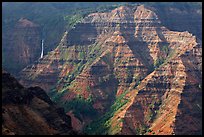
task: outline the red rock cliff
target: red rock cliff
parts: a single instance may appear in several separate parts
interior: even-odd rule
[[[102,116],[109,111],[112,105],[120,98],[124,98],[122,107],[118,107],[114,111],[112,117],[107,120],[105,125],[109,125],[106,134],[201,134],[201,122],[196,125],[196,121],[201,120],[201,106],[200,101],[195,101],[196,96],[201,94],[201,89],[198,88],[202,79],[201,74],[201,53],[202,43],[194,36],[188,32],[180,32],[172,31],[163,26],[155,12],[141,5],[136,7],[130,7],[122,6],[106,13],[94,13],[89,15],[71,31],[65,33],[60,43],[57,48],[37,63],[24,69],[21,76],[24,84],[31,84],[41,86],[48,90],[54,85],[54,89],[52,94],[59,95],[57,99],[64,102],[64,106],[80,96],[86,100],[91,100],[93,108]],[[81,129],[92,121],[93,117],[81,113],[77,118],[83,119]],[[188,121],[188,117],[193,121],[182,124],[182,120]],[[71,110],[67,113],[73,116]],[[195,124],[194,129],[190,124]],[[190,107],[190,114],[187,113]],[[196,109],[192,108],[197,105]],[[98,133],[97,130],[92,132]],[[103,127],[96,129],[99,130]],[[195,94],[195,96],[190,95]]]
[[[3,41],[2,49],[3,51],[3,64],[6,70],[15,74],[19,72],[21,70],[28,65],[32,63],[40,57],[41,47],[41,33],[40,26],[26,19],[21,18],[13,27],[14,28],[9,28],[8,34],[4,34]]]

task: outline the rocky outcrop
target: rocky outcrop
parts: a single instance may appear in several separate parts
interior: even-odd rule
[[[18,21],[13,27],[14,28],[9,28],[9,29],[3,37],[2,49],[3,51],[3,65],[6,70],[13,73],[14,74],[16,74],[23,69],[23,68],[32,63],[40,57],[41,45],[41,30],[40,26],[26,19],[21,18]]]
[[[88,124],[87,133],[92,134],[201,134],[200,123],[194,126],[197,128],[192,129],[190,124],[200,119],[201,110],[200,112],[201,105],[195,101],[196,96],[190,96],[194,93],[200,95],[202,90],[197,89],[193,90],[197,84],[201,83],[201,56],[202,43],[197,38],[187,31],[183,32],[171,31],[162,25],[158,15],[152,9],[142,6],[133,7],[122,6],[106,13],[93,13],[84,18],[83,21],[70,31],[65,33],[60,43],[56,49],[42,59],[37,63],[24,69],[21,74],[21,81],[25,84],[32,84],[42,86],[46,85],[46,89],[52,89],[49,93],[53,100],[57,101],[65,107],[67,113],[78,123],[82,123],[83,126],[77,126],[76,129],[80,131]],[[191,117],[192,121],[183,125],[177,118],[187,114],[188,101],[198,106],[198,110],[191,109],[191,113],[186,117],[182,117],[183,119]],[[81,110],[76,110],[79,106],[77,102],[85,103]],[[93,121],[93,118],[99,118],[98,128],[95,127],[97,121]],[[94,111],[97,117],[86,113]],[[192,86],[191,82],[190,76],[196,84]],[[70,109],[69,104],[77,106]],[[81,111],[85,108],[86,111]]]
[[[2,70],[2,134],[5,135],[47,135],[62,134],[66,135],[75,134],[77,133],[73,131],[71,124],[71,118],[64,113],[64,109],[59,107],[51,101],[45,92],[41,88],[37,87],[24,88],[23,86],[19,84],[17,80],[8,73]]]

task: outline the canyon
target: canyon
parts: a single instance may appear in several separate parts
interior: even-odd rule
[[[19,81],[24,87],[38,86],[45,90],[53,102],[63,107],[67,116],[71,118],[71,125],[75,131],[81,134],[107,135],[155,135],[202,135],[202,47],[201,34],[195,35],[187,31],[173,31],[164,26],[156,9],[142,5],[136,6],[121,6],[108,12],[102,12],[92,13],[86,16],[69,31],[65,31],[57,47],[42,58],[39,58],[41,49],[35,49],[31,52],[39,53],[38,59],[33,57],[31,65],[26,64],[19,74]],[[38,37],[35,42],[40,43]]]

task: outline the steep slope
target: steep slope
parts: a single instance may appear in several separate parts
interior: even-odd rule
[[[77,134],[73,130],[71,124],[71,118],[64,113],[64,109],[56,106],[49,98],[45,92],[41,88],[37,87],[24,88],[23,86],[19,84],[17,80],[8,73],[2,70],[2,134],[5,135],[44,135],[63,134],[67,135],[72,134]]]
[[[89,134],[181,134],[192,134],[196,133],[200,134],[200,125],[196,125],[195,132],[191,132],[191,125],[185,127],[177,118],[186,113],[186,107],[180,105],[183,100],[192,101],[192,104],[198,103],[198,107],[202,107],[200,103],[194,101],[195,96],[191,98],[186,96],[189,94],[186,86],[190,79],[188,77],[193,75],[198,83],[201,83],[202,76],[197,77],[197,74],[190,74],[188,70],[193,71],[197,64],[201,65],[201,51],[202,45],[197,38],[188,32],[181,32],[171,31],[164,27],[155,12],[141,5],[136,7],[130,6],[121,6],[109,12],[103,13],[94,13],[87,16],[70,31],[65,33],[60,43],[57,48],[35,64],[24,69],[21,74],[21,82],[25,85],[38,85],[48,90],[51,89],[49,93],[53,100],[64,106],[65,110],[76,122],[81,124],[81,127],[74,127],[81,132],[85,127],[85,132]],[[194,116],[194,110],[188,115],[196,120],[202,118]],[[201,90],[196,89],[190,92],[200,94]],[[201,73],[202,70],[200,66],[196,73]],[[187,56],[192,53],[192,59]],[[189,104],[184,101],[184,106]],[[199,108],[196,113],[200,114]],[[163,123],[161,119],[167,120]],[[161,128],[163,131],[156,131]],[[192,60],[193,64],[189,64]]]
[[[181,2],[178,4],[175,2],[160,2],[162,3],[155,2],[95,2],[89,3],[77,2],[69,2],[53,3],[48,2],[44,3],[35,2],[29,3],[25,2],[19,3],[12,2],[6,3],[5,1],[2,5],[2,35],[3,41],[2,45],[3,49],[3,66],[10,72],[14,74],[22,69],[21,65],[20,67],[21,62],[14,65],[10,65],[16,62],[13,57],[9,59],[7,55],[11,55],[16,54],[17,51],[22,52],[23,47],[17,46],[19,48],[12,50],[7,48],[9,44],[15,45],[19,42],[15,40],[20,38],[13,35],[14,31],[15,31],[14,27],[20,18],[24,18],[36,23],[42,27],[40,31],[43,31],[44,45],[45,46],[44,51],[45,54],[50,51],[54,49],[58,44],[65,29],[69,29],[72,27],[84,17],[92,12],[96,12],[109,11],[120,5],[137,5],[142,3],[147,6],[151,6],[151,10],[155,11],[160,18],[162,24],[171,30],[180,31],[188,31],[193,34],[200,39],[202,39],[202,29],[200,29],[202,26],[202,3],[196,2]],[[39,58],[39,51],[32,50],[34,51],[28,54],[36,54]],[[14,43],[11,42],[15,39]],[[32,37],[36,35],[31,35]],[[37,58],[33,59],[36,60]],[[13,38],[12,37],[17,37]]]
[[[202,98],[202,92],[201,87],[199,89],[199,85],[201,86],[201,67],[197,66],[196,64],[201,64],[201,60],[195,58],[201,55],[201,50],[197,44],[193,49],[186,53],[180,56],[173,59],[163,66],[162,66],[157,70],[154,71],[151,78],[146,79],[147,81],[146,85],[142,89],[138,89],[137,94],[132,105],[128,108],[124,117],[124,122],[122,132],[121,134],[133,134],[137,133],[142,134],[159,134],[202,134],[201,123],[198,119],[202,120],[202,110],[201,112],[202,104],[201,100]],[[196,63],[194,65],[186,64],[188,62],[192,62]],[[191,54],[197,50],[198,54]],[[193,65],[195,68],[188,68]],[[186,122],[184,125],[184,121],[187,121],[190,123]],[[189,86],[191,90],[189,92]],[[181,113],[183,116],[181,119]],[[192,122],[188,121],[192,119]],[[178,121],[180,122],[178,125]]]
[[[41,45],[41,30],[40,26],[26,19],[21,18],[12,27],[8,28],[7,32],[3,33],[2,42],[2,50],[3,56],[2,54],[3,60],[2,58],[3,67],[8,71],[14,73],[12,74],[16,74],[23,69],[23,68],[32,63],[40,57]]]

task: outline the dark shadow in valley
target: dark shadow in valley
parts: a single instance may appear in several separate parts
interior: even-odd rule
[[[153,65],[153,59],[150,55],[150,51],[148,47],[148,43],[143,41],[131,41],[127,43],[130,48],[132,51],[136,59],[137,57],[144,65],[148,70],[148,74],[150,73],[154,70]]]
[[[185,66],[185,70],[187,73],[187,77],[183,91],[181,94],[181,101],[179,105],[178,104],[178,109],[180,113],[177,113],[175,123],[175,127],[174,131],[176,135],[185,135],[183,134],[190,135],[202,135],[202,85],[202,78],[201,71],[196,68],[192,69],[192,67],[190,70],[188,62],[190,59],[193,63],[195,60],[192,61],[192,55],[191,57],[183,55],[181,58]],[[194,80],[194,82],[192,82],[189,80]]]
[[[68,42],[67,44],[68,46],[73,45],[89,45],[94,43],[96,39],[97,35],[97,31],[95,25],[90,23],[80,23],[76,26],[77,27],[69,31],[67,38],[68,39],[67,42]]]
[[[158,36],[162,41],[163,42],[167,42],[166,38],[164,36],[160,27],[156,27],[156,32]]]
[[[150,55],[150,51],[148,47],[148,43],[144,41],[140,41],[142,40],[142,30],[138,32],[137,38],[134,36],[136,24],[134,23],[123,23],[125,24],[121,24],[120,30],[122,34],[126,41],[128,41],[127,44],[129,46],[133,53],[135,58],[139,59],[144,65],[148,70],[148,74],[153,71],[153,60],[151,56]],[[139,29],[143,29],[142,27],[138,27]],[[140,25],[142,24],[137,24]]]

